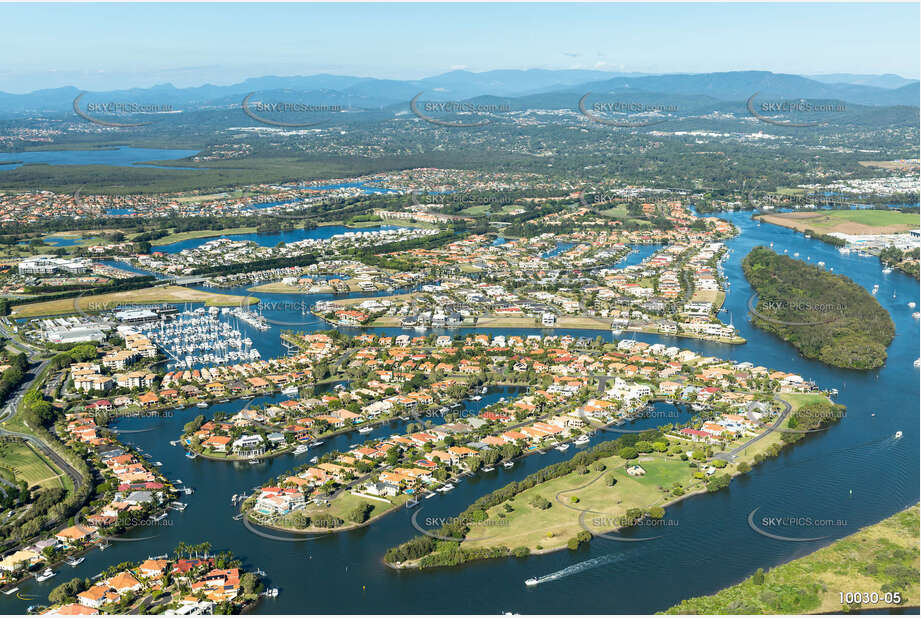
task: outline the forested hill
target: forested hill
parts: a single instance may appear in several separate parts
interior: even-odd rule
[[[743,261],[743,272],[758,296],[758,302],[752,313],[753,324],[775,334],[795,347],[807,358],[816,359],[833,366],[857,369],[869,369],[881,366],[887,360],[886,348],[895,336],[894,325],[888,313],[871,294],[845,276],[831,273],[820,267],[778,254],[766,247],[755,247]]]

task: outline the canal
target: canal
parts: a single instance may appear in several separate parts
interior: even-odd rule
[[[838,401],[848,407],[846,418],[826,431],[817,433],[733,481],[728,491],[692,497],[667,509],[667,518],[675,524],[657,531],[658,538],[638,543],[596,538],[584,549],[421,572],[395,572],[380,562],[385,550],[416,535],[407,510],[390,514],[367,528],[308,541],[274,541],[250,533],[234,516],[230,499],[328,449],[340,449],[366,438],[355,433],[335,438],[301,456],[286,455],[257,465],[188,460],[181,449],[168,444],[179,436],[183,424],[202,411],[194,407],[167,418],[126,419],[117,423],[123,439],[146,451],[168,477],[195,489],[184,512],[171,512],[168,525],[135,531],[130,537],[156,536],[140,542],[113,542],[105,552],[93,551],[79,567],[61,566],[57,577],[41,584],[31,580],[19,587],[32,601],[0,596],[0,613],[22,613],[31,604],[44,603],[51,588],[76,576],[90,577],[112,564],[168,552],[180,542],[210,542],[215,549],[230,549],[249,565],[267,571],[268,585],[280,588],[280,596],[260,602],[257,613],[639,613],[658,612],[685,598],[712,592],[747,578],[759,567],[767,568],[804,555],[919,501],[919,377],[912,364],[919,353],[919,325],[907,303],[919,301],[918,282],[899,272],[883,275],[878,259],[839,254],[835,248],[780,227],[752,222],[750,213],[720,214],[743,232],[726,243],[732,252],[722,265],[731,285],[722,319],[731,320],[748,343],[735,346],[637,333],[636,339],[677,345],[700,353],[795,372],[825,388],[838,388]],[[752,293],[741,271],[741,260],[753,247],[773,243],[775,251],[787,250],[846,275],[868,290],[879,283],[878,301],[891,313],[897,329],[883,368],[864,372],[833,368],[802,358],[792,347],[749,324],[747,306]],[[423,501],[424,517],[451,517],[480,496],[579,451],[573,449],[526,457],[509,470],[502,468],[462,481],[453,492]],[[765,515],[844,520],[846,524],[822,532],[826,538],[815,542],[786,542],[760,536],[748,526],[748,514],[757,507]],[[277,343],[278,325],[271,332],[251,334],[265,357],[284,352]],[[558,331],[554,333],[613,339],[610,331]],[[263,295],[274,300],[311,302],[321,296]],[[212,406],[204,414],[242,409],[245,401]],[[402,431],[403,422],[377,428],[372,438]],[[511,394],[495,388],[478,406]],[[328,328],[305,317],[302,331]],[[502,334],[551,332],[532,329],[507,329]],[[526,588],[524,579],[542,576],[541,585]],[[629,426],[634,429],[657,423],[653,417]],[[599,432],[592,442],[617,437]],[[647,536],[644,530],[623,535]],[[400,329],[373,329],[396,334]]]

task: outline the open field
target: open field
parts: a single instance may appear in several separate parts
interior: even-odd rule
[[[255,233],[257,228],[253,227],[238,227],[236,228],[229,228],[218,230],[201,230],[184,232],[172,234],[161,238],[150,241],[151,246],[161,246],[191,239],[214,237],[218,237],[227,235]]]
[[[0,444],[0,469],[7,480],[24,481],[31,487],[59,488],[68,489],[69,485],[69,478],[51,466],[45,457],[35,451],[29,444],[21,442],[6,442]]]
[[[511,548],[525,546],[533,552],[550,551],[564,548],[568,540],[584,529],[583,524],[593,533],[603,533],[619,528],[628,509],[638,508],[644,511],[654,506],[661,506],[674,499],[669,490],[674,482],[681,482],[687,491],[695,491],[692,468],[684,461],[657,456],[644,456],[630,463],[637,463],[647,471],[644,477],[632,477],[624,471],[625,460],[613,456],[599,460],[607,468],[603,471],[594,470],[594,464],[586,474],[572,473],[538,485],[517,495],[513,499],[488,510],[490,525],[473,525],[462,546],[471,548],[504,545]],[[532,500],[538,496],[551,502],[552,506],[543,510],[531,505]],[[607,477],[613,475],[618,482],[612,486],[607,485]],[[505,503],[512,505],[512,511],[506,511]],[[577,503],[572,502],[573,497],[579,498]]]
[[[169,285],[98,295],[47,301],[37,303],[14,305],[11,315],[16,318],[77,313],[75,303],[79,301],[79,309],[88,312],[111,310],[121,305],[163,303],[204,302],[207,306],[238,306],[242,303],[254,303],[259,301],[255,298],[206,292],[180,286]]]
[[[846,608],[841,601],[841,592],[865,592],[878,594],[878,600],[860,605],[861,610],[875,608],[900,613],[904,611],[892,598],[886,599],[886,591],[899,592],[903,607],[917,608],[919,600],[919,584],[917,575],[919,568],[919,507],[915,505],[881,522],[864,528],[813,553],[765,572],[761,582],[757,574],[716,594],[688,599],[668,609],[665,614],[758,614],[845,613]]]
[[[834,211],[803,212],[763,215],[758,218],[766,222],[794,229],[801,232],[807,229],[826,234],[833,232],[849,234],[886,234],[904,232],[919,228],[919,215],[885,210],[832,210]]]
[[[720,308],[725,300],[725,292],[715,290],[711,291],[707,290],[703,290],[699,291],[695,291],[691,298],[691,302],[711,302],[716,309]]]
[[[912,169],[918,170],[919,164],[919,159],[908,159],[906,160],[880,161],[858,161],[858,164],[865,167],[877,168],[889,170],[893,170],[908,171]]]

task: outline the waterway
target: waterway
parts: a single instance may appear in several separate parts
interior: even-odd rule
[[[224,235],[201,238],[193,238],[169,244],[152,247],[152,251],[157,251],[165,253],[177,253],[183,250],[196,248],[206,243],[220,238],[224,238],[236,241],[251,241],[263,247],[274,247],[280,242],[289,243],[307,239],[327,239],[337,234],[371,232],[398,229],[398,226],[381,226],[356,228],[339,225],[330,225],[307,229],[301,228],[269,234],[249,233]]]
[[[313,455],[361,441],[366,437],[353,434],[336,438],[298,458],[288,455],[257,465],[190,460],[168,442],[177,438],[184,423],[203,411],[194,408],[176,412],[172,418],[124,419],[118,428],[152,430],[121,435],[163,463],[164,474],[197,490],[183,499],[190,508],[169,516],[170,526],[136,530],[130,537],[156,536],[140,542],[114,542],[105,552],[93,551],[78,568],[61,566],[59,576],[43,583],[25,582],[20,593],[37,599],[28,602],[0,595],[0,613],[19,613],[45,598],[53,587],[73,577],[90,577],[109,565],[170,551],[178,542],[211,542],[215,549],[231,549],[249,565],[266,570],[269,585],[280,588],[279,598],[261,601],[257,613],[638,613],[654,613],[690,596],[708,594],[749,577],[758,567],[767,568],[805,555],[864,526],[875,523],[919,500],[918,370],[911,365],[919,351],[919,326],[906,303],[919,300],[918,282],[899,272],[882,275],[878,259],[839,254],[833,247],[784,228],[750,221],[750,212],[719,215],[740,227],[743,234],[727,242],[731,252],[723,267],[731,285],[724,319],[731,319],[748,343],[737,346],[637,333],[639,340],[677,345],[697,352],[799,373],[824,388],[839,388],[838,401],[848,407],[847,417],[829,429],[813,435],[732,482],[729,491],[692,497],[666,510],[671,526],[656,530],[653,541],[629,542],[596,538],[584,549],[421,572],[395,572],[380,562],[387,548],[417,535],[406,510],[390,514],[367,528],[308,541],[284,542],[257,537],[232,518],[231,495],[251,489]],[[879,283],[878,301],[891,313],[897,331],[885,366],[864,372],[834,368],[802,358],[791,346],[749,324],[747,305],[752,292],[741,272],[741,260],[753,247],[773,242],[775,250],[789,249],[848,276],[868,290]],[[502,468],[464,481],[452,492],[422,501],[420,518],[455,516],[476,498],[547,465],[570,458],[578,449],[527,457],[508,470]],[[758,535],[748,526],[748,513],[760,506],[759,515],[841,519],[847,524],[830,529],[789,531],[787,536],[829,536],[815,542],[785,542]],[[567,331],[576,336],[613,338],[608,331]],[[536,587],[525,587],[524,579],[555,574]],[[236,411],[246,403],[237,401],[206,409]],[[372,436],[401,432],[401,422],[377,430]],[[629,426],[633,429],[662,422],[654,417]],[[313,301],[305,295],[267,295],[292,300]],[[529,334],[552,331],[512,329],[494,332]],[[642,529],[623,533],[638,538],[652,536]],[[592,443],[617,436],[598,432]],[[324,323],[300,327],[305,330],[329,328]],[[395,334],[400,329],[374,329]]]
[[[150,167],[162,169],[183,170],[195,169],[186,167],[174,167],[142,163],[154,160],[161,161],[182,159],[196,154],[197,150],[179,149],[159,149],[120,147],[111,149],[87,150],[53,150],[18,152],[0,152],[0,173],[18,168],[25,164],[70,165],[101,165],[121,167]],[[19,163],[5,163],[14,161]]]

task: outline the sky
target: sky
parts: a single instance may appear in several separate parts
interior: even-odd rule
[[[208,83],[224,85],[263,75],[305,75],[325,73],[411,80],[458,69],[478,72],[495,69],[594,69],[617,72],[692,73],[740,70],[760,70],[807,75],[834,73],[880,74],[893,73],[910,78],[919,77],[919,4],[367,4],[0,4],[0,59],[0,91],[18,93],[70,85],[89,90],[152,86],[167,83],[183,88]]]

